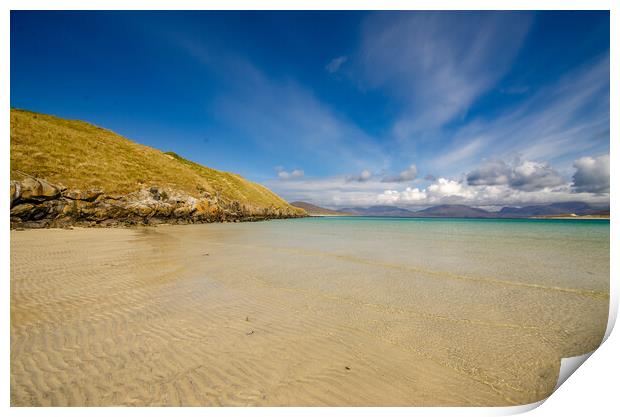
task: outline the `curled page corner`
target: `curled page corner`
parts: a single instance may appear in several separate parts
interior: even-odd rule
[[[551,394],[547,397],[537,402],[515,406],[503,407],[498,408],[496,415],[515,415],[525,413],[534,409],[540,406],[580,367],[594,352],[594,350],[583,355],[564,358],[561,359],[560,369],[557,382]]]
[[[596,351],[596,349],[582,355],[571,357],[561,358],[560,368],[557,382],[552,392],[548,397],[537,402],[517,406],[503,407],[497,410],[497,415],[512,415],[521,414],[532,410],[543,404],[554,392],[558,390],[563,383]],[[599,346],[603,344],[608,338],[616,323],[618,307],[618,299],[617,295],[613,294],[610,300],[610,307],[608,320],[605,334]]]
[[[558,380],[553,391],[554,392],[580,367],[597,349],[579,356],[562,358],[560,368]],[[599,346],[603,344],[607,340],[613,329],[617,318],[618,304],[618,296],[613,294],[610,300],[610,307],[608,320],[605,333]]]
[[[618,305],[619,301],[617,292],[611,292],[610,297],[609,311],[609,315],[605,334],[601,343],[601,344],[605,342],[608,338],[611,333],[612,332],[616,322],[618,310]],[[612,284],[610,280],[610,285]]]
[[[522,414],[530,411],[535,409],[544,403],[547,400],[545,399],[532,403],[522,405],[506,407],[500,412],[496,415],[513,415]]]
[[[594,353],[594,350],[583,355],[577,356],[572,357],[562,358],[560,368],[558,380],[555,387],[553,391],[555,392],[577,369]]]

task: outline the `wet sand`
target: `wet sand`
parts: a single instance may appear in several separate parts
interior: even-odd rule
[[[461,406],[526,404],[546,397],[555,386],[561,357],[579,355],[597,347],[605,330],[608,305],[608,258],[597,259],[599,267],[574,260],[567,268],[573,275],[592,273],[599,281],[583,286],[537,281],[531,268],[548,272],[570,255],[551,254],[546,262],[536,259],[511,274],[493,275],[474,261],[481,253],[468,253],[471,267],[453,267],[464,255],[453,259],[449,251],[470,250],[447,247],[445,256],[436,258],[395,250],[373,255],[374,236],[356,240],[359,246],[349,247],[337,228],[295,229],[299,223],[281,223],[172,226],[138,229],[27,230],[11,232],[11,404],[15,406],[176,405],[290,405],[311,406],[378,405]]]

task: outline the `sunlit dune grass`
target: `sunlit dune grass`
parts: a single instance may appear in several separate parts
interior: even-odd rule
[[[23,179],[21,172],[72,188],[102,188],[108,194],[125,194],[150,186],[169,187],[197,197],[204,191],[223,199],[251,205],[255,207],[292,208],[285,201],[263,186],[246,180],[238,175],[209,168],[187,160],[171,152],[164,152],[131,141],[113,132],[82,121],[70,120],[23,110],[11,109],[11,143],[10,147],[11,179]]]

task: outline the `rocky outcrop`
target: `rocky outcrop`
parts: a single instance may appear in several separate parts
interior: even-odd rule
[[[32,177],[28,177],[21,181],[12,181],[10,189],[11,191],[11,205],[13,205],[15,201],[20,200],[24,202],[41,202],[55,198],[59,196],[64,189],[61,187],[55,186],[43,180]]]
[[[11,203],[10,219],[12,228],[26,227],[31,228],[81,226],[107,226],[170,223],[196,223],[238,221],[251,221],[280,218],[301,217],[305,216],[294,208],[264,207],[257,207],[241,204],[237,201],[226,201],[215,195],[204,193],[198,198],[167,188],[151,187],[123,195],[108,195],[102,189],[79,190],[51,184],[41,179],[29,177],[21,181],[11,181],[10,189]]]

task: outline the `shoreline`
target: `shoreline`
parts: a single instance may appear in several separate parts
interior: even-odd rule
[[[100,221],[72,221],[59,223],[48,220],[40,221],[10,222],[10,230],[20,231],[27,230],[47,229],[62,230],[70,230],[74,228],[85,229],[133,229],[148,228],[162,226],[184,226],[206,224],[252,223],[253,222],[265,222],[273,220],[280,220],[313,217],[300,215],[298,216],[262,216],[234,218],[223,220],[198,220],[186,218],[179,218],[174,220],[158,218],[149,218],[139,222],[135,218],[107,219]]]
[[[277,220],[312,218],[350,218],[416,220],[487,220],[491,221],[504,220],[563,220],[586,221],[610,221],[610,216],[553,216],[515,217],[404,217],[382,216],[338,215],[298,215],[296,216],[262,216],[226,219],[227,220],[211,220],[173,219],[150,218],[145,221],[137,221],[133,219],[107,219],[103,221],[82,221],[57,223],[50,221],[16,222],[10,222],[10,230],[20,231],[38,229],[52,229],[69,230],[74,228],[87,229],[111,229],[115,228],[122,229],[136,229],[163,226],[183,226],[203,224],[219,224],[265,222]]]
[[[572,216],[568,215],[566,216],[535,216],[530,218],[537,219],[547,219],[552,220],[556,219],[561,220],[610,220],[610,216],[600,215],[580,215]]]

